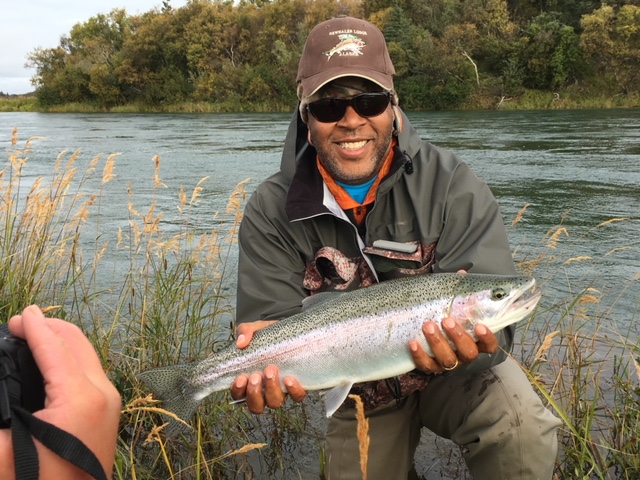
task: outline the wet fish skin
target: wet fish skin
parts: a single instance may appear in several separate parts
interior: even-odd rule
[[[313,295],[303,302],[303,311],[256,332],[249,346],[241,350],[234,343],[200,362],[158,368],[143,372],[139,376],[163,402],[165,408],[187,421],[204,398],[214,392],[229,389],[239,375],[262,371],[269,365],[277,365],[281,377],[295,376],[306,390],[325,390],[325,404],[328,417],[341,405],[354,383],[383,379],[409,372],[415,368],[408,346],[410,341],[418,340],[427,353],[431,351],[421,331],[422,325],[427,321],[441,322],[445,317],[454,316],[472,336],[476,323],[482,323],[495,332],[528,316],[540,300],[540,293],[532,290],[535,284],[533,277],[474,274],[441,273],[407,277],[388,281],[350,292]],[[182,429],[178,422],[172,422],[167,433],[170,437]]]

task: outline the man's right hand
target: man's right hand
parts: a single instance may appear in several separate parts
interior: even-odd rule
[[[232,398],[236,400],[245,399],[250,412],[257,414],[262,413],[266,406],[273,409],[281,408],[285,401],[287,393],[295,402],[301,402],[308,395],[295,377],[289,376],[283,379],[285,391],[284,392],[280,379],[278,368],[271,364],[262,372],[255,372],[250,375],[240,375],[235,381],[230,390]],[[236,346],[240,349],[247,348],[256,332],[276,322],[274,321],[257,321],[240,324],[237,328],[237,335]]]

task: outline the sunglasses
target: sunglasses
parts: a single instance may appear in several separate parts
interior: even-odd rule
[[[338,98],[326,98],[315,101],[306,106],[310,114],[320,122],[325,123],[333,123],[342,119],[346,112],[347,107],[351,106],[359,116],[366,118],[374,117],[383,113],[389,104],[391,97],[390,92],[379,92],[375,93],[363,93],[348,99]]]

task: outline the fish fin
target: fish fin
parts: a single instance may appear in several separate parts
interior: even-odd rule
[[[186,422],[188,422],[197,409],[201,401],[194,398],[192,390],[186,379],[188,378],[190,370],[190,365],[176,365],[172,366],[164,367],[149,370],[141,373],[137,375],[153,392],[155,396],[163,401],[162,408],[173,413]],[[184,433],[189,430],[186,425],[174,419],[170,419],[169,424],[165,431],[168,439],[180,433]]]
[[[331,417],[339,407],[340,407],[347,397],[353,385],[353,382],[344,382],[324,392],[323,393],[327,418]]]
[[[320,292],[322,293],[317,293],[310,296],[306,297],[302,300],[302,310],[305,311],[315,307],[322,304],[343,294],[343,292]]]

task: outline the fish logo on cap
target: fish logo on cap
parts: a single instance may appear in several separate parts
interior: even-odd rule
[[[327,57],[328,62],[334,55],[343,56],[356,56],[363,55],[362,48],[366,47],[366,43],[358,36],[351,34],[340,34],[339,37],[340,41],[334,48],[324,53]]]

